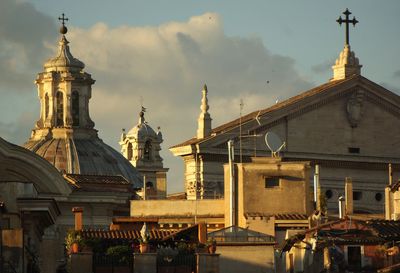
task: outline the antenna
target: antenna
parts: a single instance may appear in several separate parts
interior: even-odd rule
[[[239,137],[239,143],[240,159],[240,163],[242,163],[242,139],[241,141],[242,135],[242,112],[244,105],[243,99],[240,99],[240,123],[239,130],[240,128]]]
[[[281,141],[281,140],[278,135],[273,132],[267,132],[265,136],[265,141],[267,146],[271,152],[271,157],[279,157],[279,152],[284,146],[285,148],[286,143]]]

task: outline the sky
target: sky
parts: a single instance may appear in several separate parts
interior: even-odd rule
[[[118,143],[122,127],[128,130],[137,124],[141,101],[147,109],[145,119],[154,129],[160,126],[164,139],[161,155],[164,159],[164,166],[170,168],[168,175],[168,192],[183,191],[183,160],[172,155],[167,148],[193,137],[196,133],[198,116],[200,112],[201,91],[204,84],[208,85],[210,110],[214,127],[238,117],[240,112],[240,100],[244,102],[243,114],[265,108],[308,89],[327,82],[332,76],[331,67],[343,48],[345,35],[344,25],[339,26],[336,20],[347,7],[360,23],[350,29],[350,44],[362,64],[362,75],[395,93],[400,95],[400,0],[334,0],[254,0],[250,1],[226,0],[148,0],[144,1],[124,0],[113,1],[105,0],[0,0],[0,137],[20,145],[28,139],[35,122],[39,117],[39,102],[34,81],[37,74],[42,71],[44,62],[55,54],[60,36],[58,17],[64,12],[69,19],[67,37],[73,55],[85,63],[85,69],[96,81],[93,87],[90,112],[103,141],[120,151]]]

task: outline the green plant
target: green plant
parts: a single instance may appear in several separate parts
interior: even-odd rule
[[[78,231],[73,230],[69,230],[66,235],[65,240],[65,245],[68,252],[69,252],[71,248],[74,243],[77,243],[79,247],[82,247],[84,244],[83,239],[80,232]]]
[[[123,263],[129,261],[130,256],[132,255],[132,251],[130,247],[125,245],[118,245],[116,246],[112,246],[107,249],[106,254],[115,258],[119,262]]]

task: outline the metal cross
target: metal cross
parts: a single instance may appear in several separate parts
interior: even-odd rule
[[[64,26],[65,25],[65,21],[68,21],[69,19],[65,17],[64,13],[62,13],[62,17],[59,17],[58,20],[62,21],[62,25]]]
[[[342,19],[341,15],[336,21],[341,25],[343,23],[347,24],[346,25],[346,45],[349,45],[349,23],[352,23],[354,27],[359,21],[358,22],[354,16],[352,20],[349,19],[349,15],[352,14],[347,8],[345,12],[342,13],[345,15],[345,19]]]

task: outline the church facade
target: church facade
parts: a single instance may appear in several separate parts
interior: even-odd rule
[[[310,161],[312,166],[319,165],[322,193],[326,196],[329,209],[337,209],[337,198],[344,193],[343,184],[346,176],[353,179],[354,190],[353,199],[359,212],[382,212],[384,207],[384,190],[388,176],[388,163],[392,163],[396,171],[400,162],[400,118],[400,97],[392,92],[362,76],[360,63],[347,43],[333,67],[333,78],[328,82],[265,109],[258,110],[210,130],[205,130],[205,133],[169,148],[175,156],[181,156],[185,165],[185,183],[187,196],[191,199],[214,198],[223,195],[223,164],[228,162],[228,141],[233,139],[235,143],[235,155],[240,155],[242,162],[249,162],[252,156],[269,156],[263,136],[268,132],[276,133],[285,145],[279,154],[283,161]],[[211,127],[211,120],[199,119],[197,128]],[[203,105],[205,101],[203,92],[202,113],[208,108]],[[236,162],[240,162],[240,158],[236,156]]]

